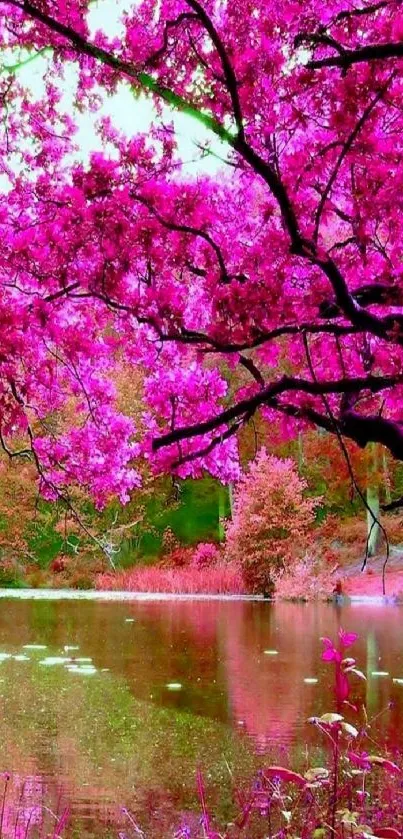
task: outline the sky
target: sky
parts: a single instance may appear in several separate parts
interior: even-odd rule
[[[103,107],[96,112],[75,113],[75,120],[78,126],[78,132],[74,139],[79,148],[76,158],[86,162],[91,152],[104,148],[101,138],[97,135],[96,124],[100,117],[109,116],[118,130],[130,137],[139,132],[146,132],[156,115],[151,100],[144,96],[134,97],[128,84],[122,83],[116,95],[106,98]],[[225,158],[227,147],[216,138],[201,124],[186,114],[175,112],[166,105],[163,119],[174,124],[177,139],[179,155],[184,162],[184,168],[188,176],[197,176],[204,173],[215,175],[223,165],[219,157]],[[123,29],[120,17],[125,8],[133,5],[133,0],[99,0],[91,4],[89,15],[90,29],[92,33],[100,29],[104,30],[111,37],[121,34]],[[49,59],[44,55],[18,70],[19,79],[31,92],[34,97],[40,97],[44,89],[43,79]],[[73,64],[67,68],[63,85],[63,100],[70,113],[73,109],[77,77]],[[196,144],[206,145],[207,140],[213,153],[202,158]]]

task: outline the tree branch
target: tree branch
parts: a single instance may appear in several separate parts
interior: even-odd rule
[[[216,49],[220,59],[228,92],[231,100],[235,122],[238,130],[238,136],[241,140],[244,136],[244,130],[242,113],[240,101],[238,93],[238,85],[235,73],[222,40],[217,31],[211,19],[198,0],[186,0],[186,2],[194,11],[202,23]]]
[[[346,70],[351,66],[357,63],[368,61],[384,60],[392,58],[401,58],[403,55],[403,42],[391,42],[389,43],[368,45],[363,47],[359,47],[353,50],[346,49],[343,53],[333,56],[315,60],[314,59],[307,62],[307,68],[314,70],[329,67],[337,67]]]
[[[347,139],[344,143],[332,172],[325,188],[322,193],[321,198],[316,211],[315,218],[314,241],[316,242],[318,237],[321,218],[322,213],[327,200],[338,175],[341,165],[349,152],[354,142],[376,105],[380,100],[386,91],[390,83],[392,77],[390,77],[387,82],[378,92],[372,100],[364,110],[361,116]]]
[[[144,66],[155,66],[158,62],[160,58],[162,58],[168,47],[169,30],[177,27],[184,21],[197,21],[198,17],[196,14],[188,12],[181,12],[176,19],[166,21],[163,33],[163,41],[162,46],[146,59]]]
[[[188,439],[208,433],[234,419],[248,413],[253,413],[260,407],[281,394],[290,391],[315,395],[354,393],[365,390],[373,394],[403,382],[403,374],[391,376],[368,376],[326,381],[313,381],[285,376],[269,385],[251,397],[241,401],[208,420],[189,426],[179,428],[158,438],[153,441],[153,447],[155,451],[180,440]],[[343,426],[352,428],[355,421],[358,436],[361,441],[358,445],[365,445],[371,439],[376,439],[369,437],[363,442],[365,435],[364,424],[362,428],[354,414],[351,418],[343,417]],[[399,441],[403,455],[403,427],[399,427]],[[374,417],[359,417],[368,424]],[[389,427],[392,421],[379,419]]]

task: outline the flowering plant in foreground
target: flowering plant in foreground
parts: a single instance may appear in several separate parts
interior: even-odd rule
[[[281,839],[289,838],[323,839],[330,837],[358,839],[399,839],[403,834],[403,812],[402,769],[386,754],[373,753],[378,747],[373,738],[370,721],[362,704],[361,711],[350,699],[350,677],[366,680],[364,674],[357,668],[355,659],[345,653],[357,639],[357,635],[340,629],[336,645],[330,638],[322,638],[323,647],[322,660],[334,665],[334,686],[336,710],[308,719],[324,737],[329,747],[329,759],[326,766],[311,765],[303,771],[297,771],[285,766],[272,765],[260,770],[249,791],[237,791],[239,815],[222,833],[216,829],[208,812],[202,776],[198,772],[198,786],[202,812],[200,827],[195,830],[184,823],[175,835],[175,839],[231,839],[236,836],[251,839]],[[354,724],[345,717],[355,713]]]

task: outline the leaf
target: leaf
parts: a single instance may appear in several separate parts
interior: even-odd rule
[[[336,811],[339,816],[340,816],[340,820],[343,824],[356,825],[358,816],[357,812],[349,810],[348,808]]]
[[[358,731],[354,726],[347,722],[344,721],[341,723],[341,727],[346,734],[348,734],[353,737],[357,737],[358,735]]]
[[[399,766],[388,759],[375,755],[369,755],[367,759],[372,764],[380,766],[388,771],[393,774],[401,774],[401,770]]]
[[[309,782],[315,782],[328,779],[329,775],[329,771],[325,768],[321,767],[313,767],[306,771],[304,777]]]
[[[306,779],[300,774],[286,768],[278,766],[270,766],[264,769],[264,776],[267,778],[278,778],[283,781],[287,782],[294,783],[301,787],[306,787]]]
[[[389,827],[383,828],[376,828],[376,832],[375,832],[374,836],[380,839],[401,839],[402,835],[400,831],[395,828]]]
[[[344,647],[348,647],[352,645],[358,638],[358,634],[345,632],[341,629],[339,631],[339,638],[341,643]]]
[[[354,667],[350,667],[352,668],[347,668],[349,669],[345,672],[353,673],[358,677],[365,681],[367,680],[365,674],[360,670]]]
[[[344,718],[343,717],[342,715],[335,713],[326,713],[321,716],[322,717],[317,718],[320,722],[328,725],[332,725],[339,722],[342,722]]]

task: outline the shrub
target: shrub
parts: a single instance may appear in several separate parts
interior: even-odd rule
[[[180,547],[179,542],[173,531],[171,527],[165,527],[162,537],[162,547],[164,554],[169,554],[173,552],[179,547]]]
[[[321,499],[303,497],[308,484],[298,474],[294,462],[290,459],[282,459],[269,455],[263,447],[251,464],[248,472],[238,484],[235,494],[233,519],[227,527],[226,557],[240,564],[247,589],[253,593],[272,594],[274,589],[274,576],[297,556],[299,550],[306,544],[306,537]]]
[[[191,547],[182,546],[178,546],[164,557],[163,564],[165,567],[172,568],[182,568],[190,565],[192,558],[193,551]]]
[[[18,562],[12,559],[2,560],[0,566],[0,587],[9,588],[24,588],[23,569],[18,563]]]
[[[197,568],[207,568],[216,565],[219,560],[220,560],[221,554],[220,550],[216,544],[212,543],[199,543],[195,549],[192,556],[192,565]]]
[[[276,597],[287,599],[298,599],[307,600],[328,598],[334,593],[343,593],[336,590],[338,579],[331,569],[330,569],[323,564],[305,557],[304,559],[298,560],[289,567],[275,575],[273,579],[275,586]]]

